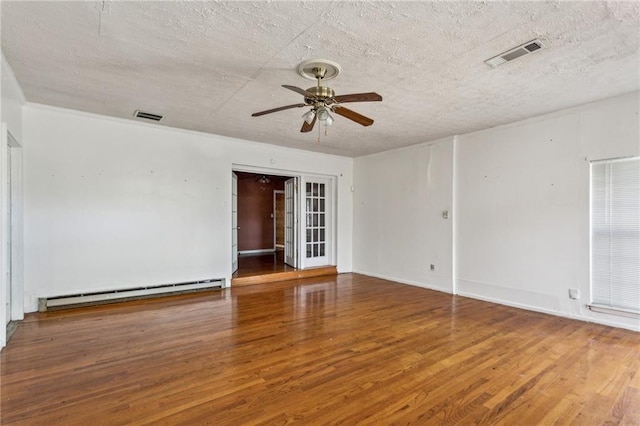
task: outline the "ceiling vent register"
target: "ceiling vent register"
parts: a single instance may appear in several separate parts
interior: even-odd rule
[[[158,122],[164,117],[161,115],[154,114],[145,112],[139,110],[135,110],[134,117],[139,118],[141,118]]]
[[[485,61],[489,65],[495,68],[496,67],[516,59],[522,56],[529,54],[545,47],[543,43],[539,40],[535,39],[505,52],[499,55]]]

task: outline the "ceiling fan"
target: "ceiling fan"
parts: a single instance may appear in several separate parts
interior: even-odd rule
[[[255,117],[289,109],[309,106],[312,108],[303,115],[304,121],[301,129],[302,133],[310,132],[314,127],[316,121],[320,121],[324,126],[329,126],[333,123],[334,119],[330,113],[335,113],[364,126],[370,126],[375,121],[341,105],[345,103],[356,102],[367,102],[382,101],[382,96],[374,92],[361,93],[342,95],[336,95],[332,89],[326,86],[322,86],[320,82],[336,77],[340,71],[339,65],[333,61],[323,60],[309,60],[299,65],[298,71],[303,77],[317,80],[317,85],[305,90],[298,87],[287,85],[281,85],[285,88],[291,90],[304,96],[304,102],[271,109],[251,114]]]

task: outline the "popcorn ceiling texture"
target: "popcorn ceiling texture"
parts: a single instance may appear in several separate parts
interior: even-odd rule
[[[106,2],[2,2],[2,49],[29,101],[130,119],[135,109],[166,115],[164,120],[158,124],[339,155],[357,156],[461,134],[640,89],[640,2],[365,2]],[[384,96],[382,103],[354,103],[347,106],[376,120],[373,126],[364,128],[340,116],[317,144],[317,133],[300,134],[304,107],[253,118],[250,113],[303,101],[300,96],[279,86],[284,83],[306,88],[314,84],[298,76],[297,64],[312,58],[332,59],[342,65],[342,75],[326,83],[339,94],[375,91]],[[482,61],[536,37],[542,39],[548,48],[493,69]]]

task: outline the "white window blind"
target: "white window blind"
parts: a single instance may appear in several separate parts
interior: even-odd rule
[[[591,297],[592,305],[606,307],[616,310],[640,313],[640,157],[600,161],[591,163]]]

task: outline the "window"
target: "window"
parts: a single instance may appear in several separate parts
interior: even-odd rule
[[[622,312],[640,314],[640,157],[600,161],[591,163],[591,302],[594,307],[603,307]]]

